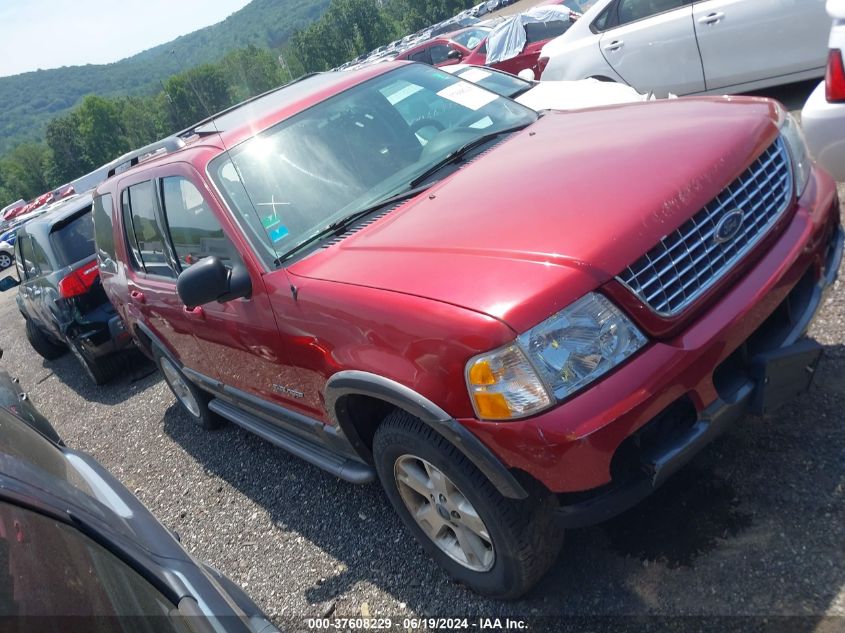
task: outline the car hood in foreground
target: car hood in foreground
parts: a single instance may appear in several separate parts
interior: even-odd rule
[[[498,317],[521,332],[618,274],[707,203],[743,171],[777,136],[778,105],[772,100],[728,97],[677,99],[545,115],[537,123],[505,140],[385,217],[290,266],[291,274],[427,297]]]

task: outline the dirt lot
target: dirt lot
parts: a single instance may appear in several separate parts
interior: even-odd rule
[[[805,619],[786,621],[783,631],[843,630],[845,623],[845,345],[845,282],[839,281],[810,331],[826,348],[812,392],[771,417],[744,419],[645,504],[600,527],[571,531],[559,559],[546,579],[522,601],[505,604],[485,600],[448,581],[405,532],[376,485],[360,487],[345,484],[232,425],[212,434],[193,427],[182,414],[160,376],[144,360],[132,363],[126,376],[101,389],[90,385],[71,356],[46,363],[28,346],[12,292],[0,296],[2,364],[26,388],[69,445],[91,453],[142,499],[166,525],[180,533],[187,548],[239,582],[278,623],[289,625],[288,617],[365,614],[398,616],[414,614],[540,617],[546,615],[657,616],[801,616]],[[800,104],[808,93],[807,84],[772,93],[789,103]],[[718,627],[751,630],[750,621],[732,617]],[[825,614],[842,617],[818,623]]]

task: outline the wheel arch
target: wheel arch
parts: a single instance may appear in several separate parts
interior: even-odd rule
[[[330,376],[325,389],[325,404],[328,415],[347,438],[360,457],[369,463],[374,463],[371,451],[373,433],[378,425],[393,408],[403,409],[440,434],[462,452],[488,479],[504,497],[523,500],[529,496],[525,489],[505,466],[480,440],[436,404],[408,387],[390,379],[369,372],[354,370],[345,370]]]

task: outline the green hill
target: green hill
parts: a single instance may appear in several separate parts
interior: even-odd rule
[[[316,20],[328,8],[329,0],[254,0],[223,21],[111,64],[76,66],[30,72],[0,79],[0,155],[22,142],[42,140],[46,125],[50,119],[71,109],[86,95],[94,93],[103,96],[150,94],[160,89],[160,82],[174,74],[201,64],[218,60],[231,50],[251,44],[263,47],[279,48],[294,31]]]

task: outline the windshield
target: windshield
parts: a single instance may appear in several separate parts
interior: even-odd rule
[[[533,87],[532,83],[510,74],[490,69],[477,67],[466,67],[455,72],[456,75],[468,81],[475,83],[484,88],[506,97],[513,98],[527,91]]]
[[[293,249],[326,226],[372,204],[408,189],[415,178],[461,147],[486,134],[529,124],[537,119],[534,111],[447,73],[420,63],[398,68],[345,91],[279,123],[213,160],[208,168],[212,179],[255,242],[270,262]]]
[[[474,49],[486,38],[490,31],[490,29],[484,28],[476,28],[464,31],[451,37],[453,41],[470,50]]]

